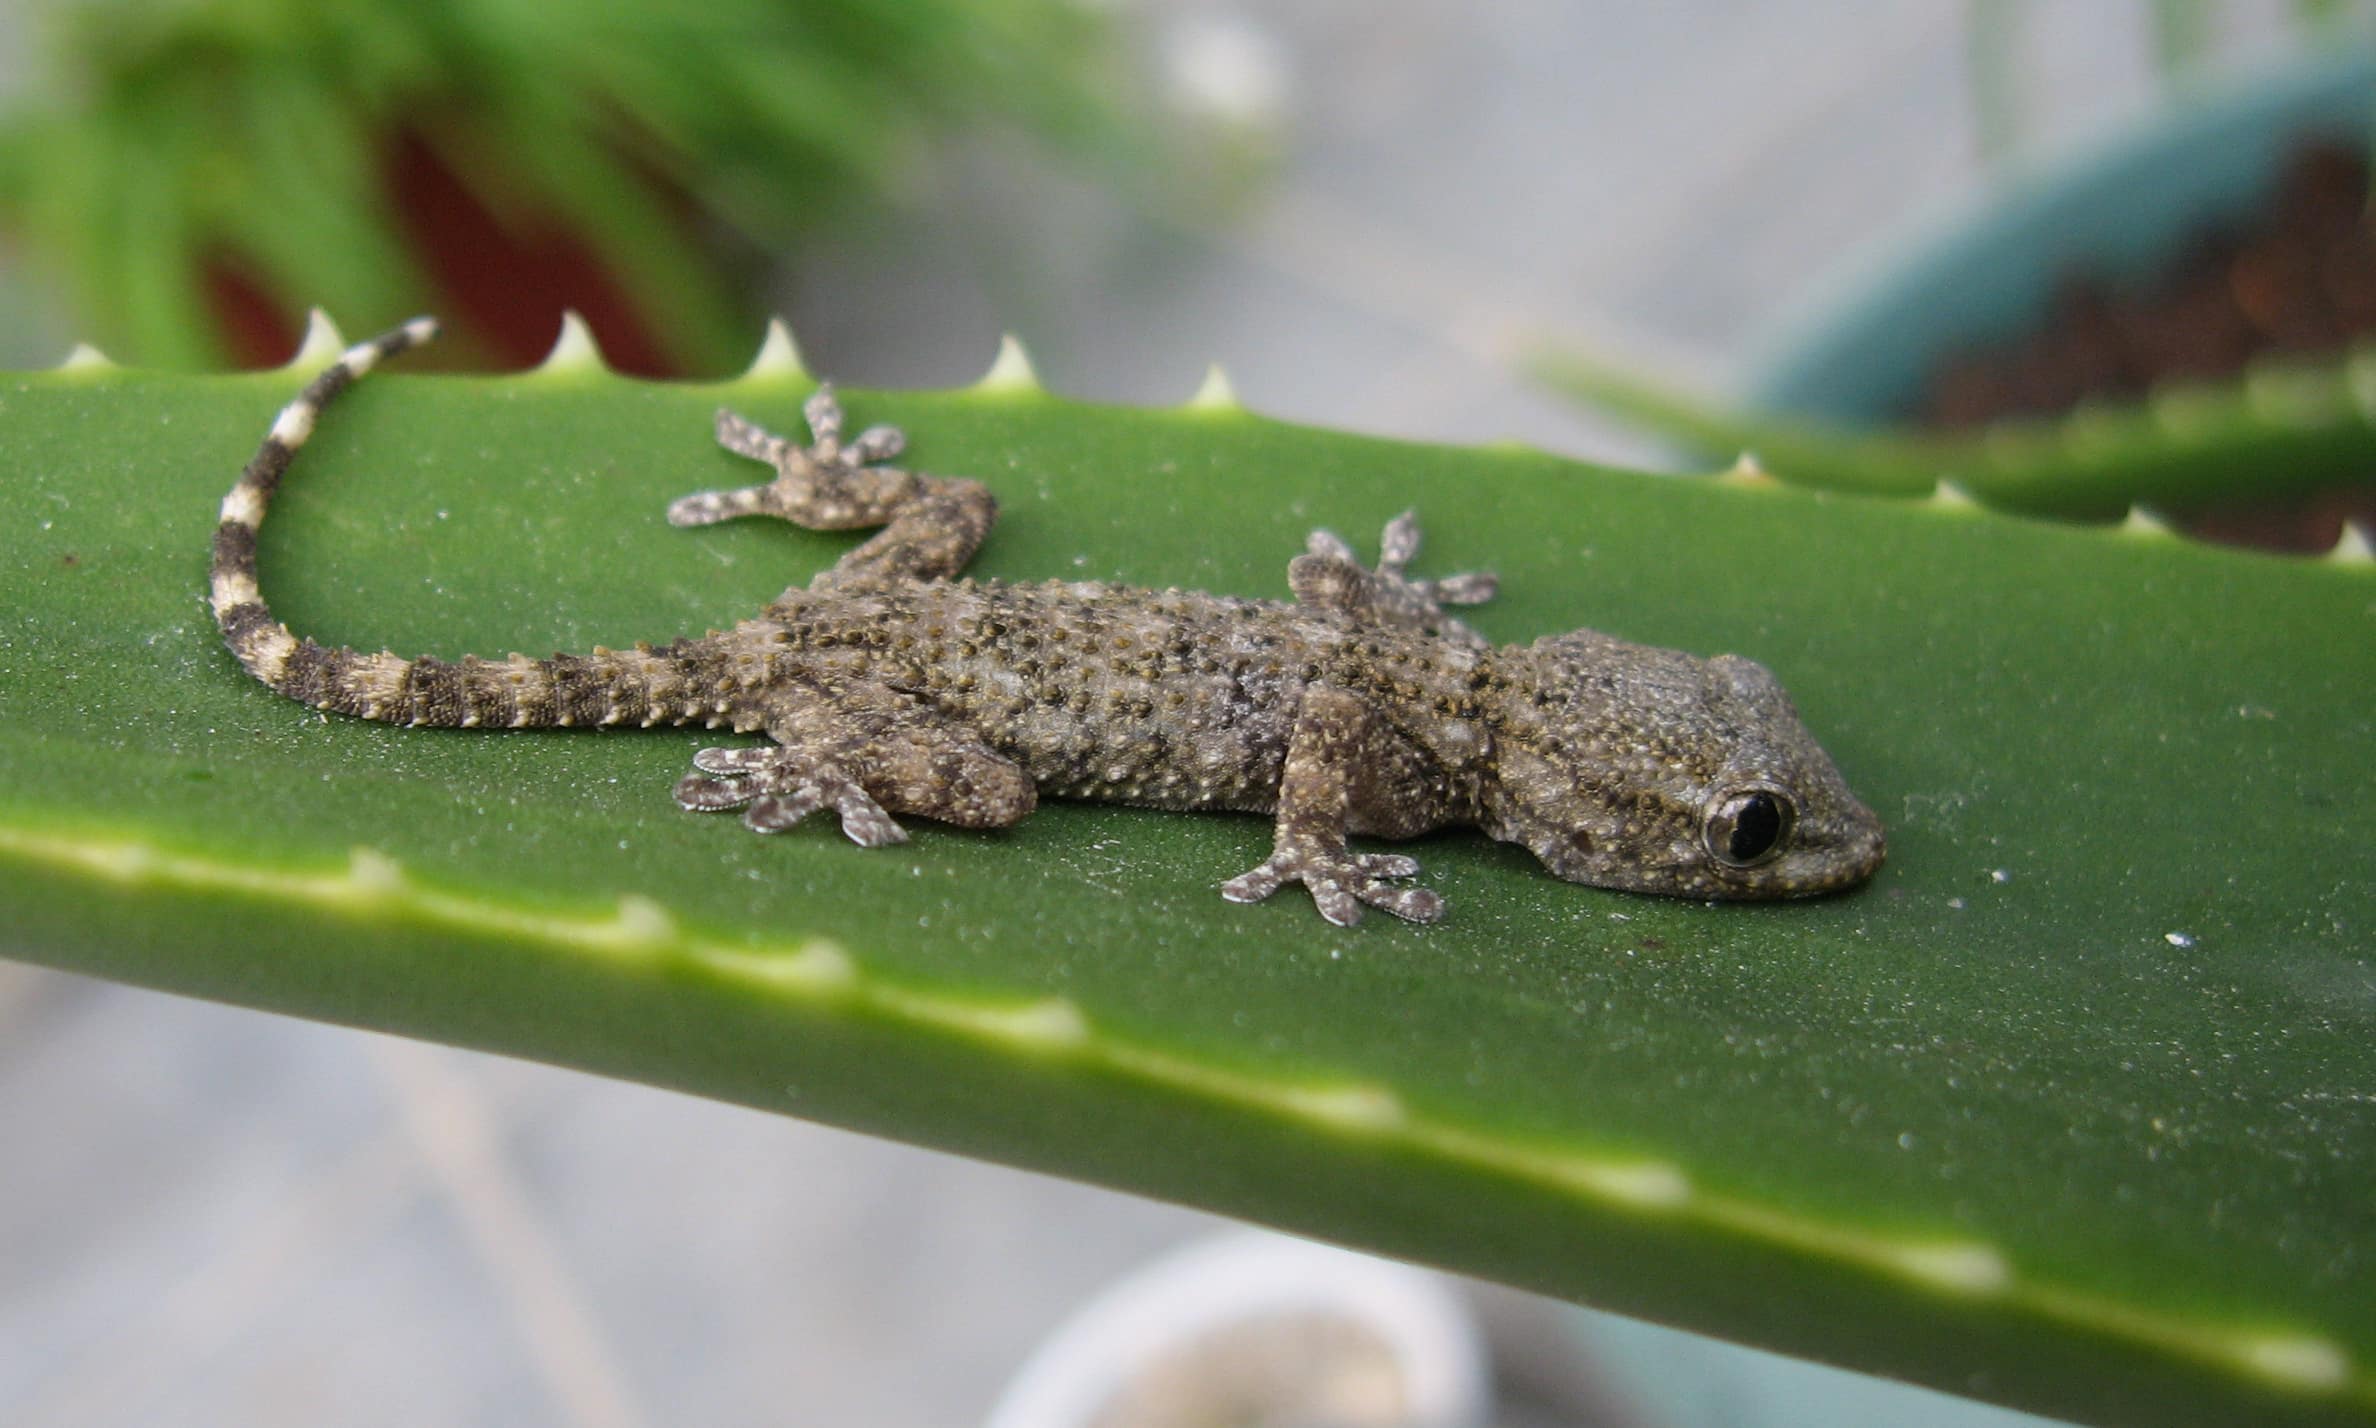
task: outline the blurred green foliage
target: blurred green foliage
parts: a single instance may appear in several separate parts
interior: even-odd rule
[[[391,168],[408,152],[448,177],[507,233],[559,232],[646,322],[672,365],[714,367],[746,354],[758,326],[738,300],[737,267],[809,228],[855,193],[897,194],[913,180],[931,139],[1002,125],[1079,151],[1116,143],[1119,117],[1105,25],[1072,0],[576,0],[54,0],[37,8],[30,90],[0,122],[0,224],[86,332],[118,356],[169,367],[220,363],[227,276],[291,315],[318,304],[363,327],[440,304],[438,256],[422,252],[420,212],[405,212]]]

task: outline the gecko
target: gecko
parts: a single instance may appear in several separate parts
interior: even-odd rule
[[[748,829],[777,834],[829,810],[849,839],[868,849],[904,842],[903,813],[973,830],[1013,826],[1046,797],[1273,815],[1270,856],[1219,887],[1226,900],[1248,904],[1300,883],[1329,923],[1352,926],[1368,906],[1422,924],[1445,910],[1409,855],[1354,850],[1351,836],[1399,840],[1455,826],[1525,847],[1557,878],[1609,888],[1714,900],[1798,898],[1867,880],[1885,856],[1881,822],[1855,797],[1766,667],[1729,653],[1706,659],[1585,629],[1497,647],[1446,610],[1493,596],[1494,576],[1410,577],[1420,530],[1408,511],[1387,525],[1374,567],[1325,530],[1288,564],[1289,601],[1080,581],[1010,583],[961,575],[992,527],[997,505],[983,483],[901,468],[902,432],[878,425],[848,437],[830,384],[805,400],[805,445],[720,409],[714,435],[724,450],[772,469],[763,483],[684,496],[666,512],[682,528],[765,515],[817,530],[875,530],[833,565],[728,630],[617,651],[449,660],[328,646],[295,634],[271,612],[258,585],[257,534],[277,486],[330,402],[377,365],[437,335],[426,317],[349,349],[285,406],[223,502],[213,540],[210,604],[230,653],[278,695],[339,715],[412,726],[478,729],[695,725],[766,737],[766,743],[700,749],[673,796],[689,812],[738,811]]]

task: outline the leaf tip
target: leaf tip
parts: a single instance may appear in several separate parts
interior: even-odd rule
[[[1994,1247],[1985,1244],[1967,1242],[1914,1245],[1899,1250],[1894,1257],[1898,1267],[1912,1277],[1941,1290],[1968,1295],[1981,1295],[2001,1292],[2010,1287],[2014,1278],[2010,1264]]]
[[[997,356],[984,375],[974,386],[973,391],[988,394],[1025,394],[1045,391],[1020,340],[1013,333],[1003,334]]]
[[[674,919],[665,907],[647,896],[630,894],[619,897],[613,929],[615,943],[623,947],[650,948],[662,946],[677,940],[677,929]]]
[[[605,371],[606,366],[590,329],[582,316],[574,310],[565,310],[561,317],[557,338],[545,359],[533,370],[540,374],[578,374]]]
[[[1089,1020],[1076,1002],[1064,997],[1053,997],[1032,1003],[1007,1014],[1003,1024],[1009,1040],[1022,1047],[1050,1052],[1076,1049],[1087,1044],[1091,1034]]]
[[[388,855],[368,846],[357,846],[351,850],[349,867],[346,880],[349,888],[357,897],[367,900],[377,900],[400,894],[405,888],[405,877],[401,863]]]
[[[56,370],[63,374],[96,374],[119,370],[118,365],[96,346],[87,342],[77,342],[57,365]]]
[[[2372,542],[2368,528],[2357,521],[2346,521],[2334,545],[2323,559],[2337,565],[2361,567],[2376,565],[2376,542]]]
[[[1245,411],[1225,370],[1220,363],[1215,362],[1209,365],[1197,389],[1182,407],[1183,411],[1218,414],[1236,414]]]
[[[792,333],[784,317],[770,317],[761,345],[742,376],[745,381],[772,379],[810,380],[810,375],[805,369]]]
[[[1607,1162],[1594,1159],[1576,1161],[1563,1168],[1563,1178],[1586,1192],[1614,1202],[1647,1210],[1673,1210],[1690,1203],[1695,1193],[1688,1175],[1679,1167],[1665,1161]]]
[[[305,331],[297,347],[284,367],[283,371],[310,372],[324,369],[339,360],[349,344],[323,308],[315,307],[308,311]]]
[[[2247,1339],[2241,1346],[2238,1358],[2244,1366],[2266,1378],[2296,1389],[2330,1391],[2346,1387],[2352,1376],[2352,1363],[2343,1349],[2327,1339],[2306,1335],[2264,1335]]]
[[[1715,479],[1721,484],[1737,487],[1764,489],[1774,488],[1779,484],[1752,450],[1743,449],[1731,466],[1718,473]]]
[[[839,991],[847,989],[857,984],[859,973],[855,960],[837,944],[817,939],[806,945],[794,956],[780,964],[779,971],[785,978],[798,981],[812,989]]]
[[[1955,480],[1942,478],[1936,484],[1927,504],[1940,511],[1963,514],[1975,512],[1981,509],[1980,503],[1965,486]]]
[[[702,959],[711,965],[806,997],[841,997],[858,988],[862,974],[855,960],[839,944],[814,938],[789,955],[768,951],[737,951],[711,950]]]
[[[1061,996],[1010,1006],[994,1005],[940,1006],[931,1010],[929,1017],[954,1030],[1030,1053],[1057,1054],[1076,1050],[1087,1045],[1092,1034],[1089,1021],[1076,1002]],[[877,996],[895,995],[877,990]]]
[[[1278,1093],[1281,1101],[1296,1114],[1346,1131],[1375,1133],[1400,1129],[1408,1119],[1402,1100],[1386,1087],[1364,1084],[1325,1086],[1284,1088]]]

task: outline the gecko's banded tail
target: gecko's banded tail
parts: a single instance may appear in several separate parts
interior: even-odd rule
[[[263,442],[223,501],[214,539],[209,599],[226,644],[249,673],[279,694],[317,708],[373,720],[418,726],[515,728],[581,724],[722,722],[723,708],[693,694],[704,642],[684,642],[684,649],[609,651],[539,660],[516,654],[498,661],[469,656],[454,662],[326,646],[296,635],[272,613],[260,593],[256,534],[286,470],[330,402],[380,363],[436,337],[436,320],[424,316],[348,350],[280,411]]]

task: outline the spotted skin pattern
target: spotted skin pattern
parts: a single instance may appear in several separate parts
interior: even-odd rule
[[[1408,856],[1352,851],[1352,835],[1398,839],[1459,825],[1528,847],[1557,877],[1600,886],[1711,899],[1791,898],[1857,885],[1881,862],[1884,838],[1764,667],[1732,655],[1704,659],[1582,631],[1496,648],[1444,609],[1491,598],[1491,576],[1407,577],[1420,534],[1408,513],[1388,525],[1374,569],[1324,531],[1288,567],[1293,603],[1086,582],[1007,584],[959,577],[993,524],[996,503],[983,485],[890,466],[905,444],[898,430],[875,426],[847,440],[830,387],[806,402],[811,441],[800,445],[721,410],[718,443],[773,470],[763,484],[685,496],[667,511],[679,527],[765,514],[817,530],[880,529],[829,569],[730,630],[629,650],[450,661],[326,646],[294,634],[271,613],[258,588],[255,536],[275,489],[328,403],[379,363],[435,336],[435,323],[421,319],[348,351],[285,408],[224,502],[214,541],[211,602],[229,650],[275,692],[325,711],[403,725],[458,728],[695,725],[767,736],[768,744],[702,749],[674,796],[688,811],[738,810],[749,829],[779,833],[824,810],[863,847],[904,842],[903,813],[974,829],[1014,825],[1045,795],[1185,810],[1235,810],[1276,815],[1272,855],[1220,888],[1228,900],[1251,903],[1300,882],[1328,921],[1349,926],[1370,906],[1418,923],[1440,918],[1444,905]]]

